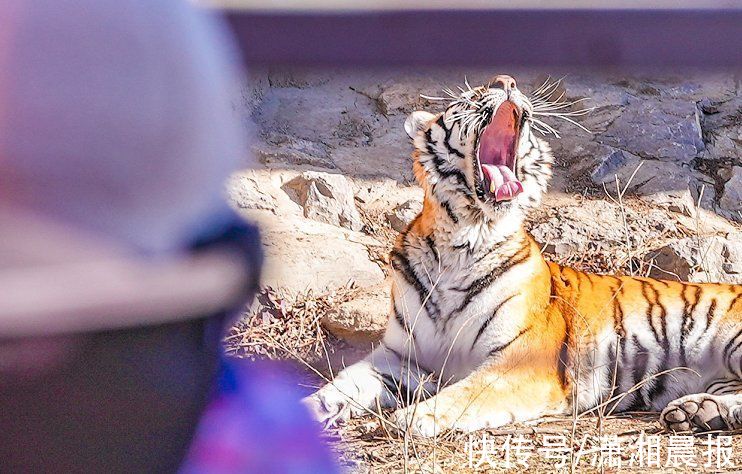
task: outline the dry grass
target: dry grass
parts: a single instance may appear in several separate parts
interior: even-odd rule
[[[544,448],[545,437],[563,436],[567,439],[566,464],[559,472],[717,472],[715,466],[704,468],[707,452],[706,435],[695,435],[694,440],[694,452],[699,468],[665,466],[668,452],[669,435],[661,431],[655,413],[633,412],[607,417],[599,427],[595,417],[582,418],[576,422],[570,417],[554,417],[527,424],[512,424],[503,429],[482,431],[472,434],[452,433],[434,440],[414,439],[415,450],[405,447],[404,440],[390,436],[376,422],[365,419],[352,420],[347,426],[329,431],[327,436],[347,470],[351,472],[449,472],[464,473],[487,472],[556,472],[557,459],[547,459],[540,449]],[[501,447],[510,436],[511,442],[521,436],[533,449],[526,466],[517,465],[505,470],[505,452],[501,449],[486,450],[491,460],[484,459],[481,441],[486,434],[487,440],[493,440],[496,447]],[[651,467],[639,469],[637,465],[629,465],[632,455],[637,452],[637,445],[642,432],[647,436],[661,435],[660,452],[661,468]],[[619,440],[621,467],[601,468],[593,457],[597,449],[599,436],[609,439],[614,436]],[[734,432],[732,449],[734,453],[742,452],[742,437]],[[735,465],[740,465],[740,459],[735,457]]]
[[[308,361],[325,360],[328,354],[337,350],[343,346],[342,342],[322,328],[321,321],[324,315],[339,304],[353,298],[359,291],[354,284],[350,283],[344,287],[322,293],[316,293],[310,290],[300,293],[293,293],[283,289],[264,288],[257,297],[250,312],[233,327],[225,339],[225,350],[228,355],[251,359],[259,358],[270,359],[290,359]]]

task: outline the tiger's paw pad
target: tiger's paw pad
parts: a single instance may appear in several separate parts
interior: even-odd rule
[[[705,394],[695,394],[682,397],[669,403],[660,416],[660,421],[665,429],[676,432],[701,431],[721,431],[729,429],[726,419],[727,411],[724,405],[716,396]]]

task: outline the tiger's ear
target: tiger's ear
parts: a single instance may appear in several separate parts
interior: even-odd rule
[[[406,119],[403,127],[410,138],[414,138],[418,132],[427,128],[427,124],[436,116],[434,114],[424,111],[413,111]]]

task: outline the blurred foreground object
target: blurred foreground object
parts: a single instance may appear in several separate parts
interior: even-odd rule
[[[288,367],[278,362],[259,362],[250,364],[233,360],[223,363],[218,394],[211,402],[202,420],[187,460],[180,474],[226,474],[247,472],[266,473],[272,472],[297,474],[330,473],[337,472],[337,465],[320,441],[318,424],[308,418],[304,406],[299,404],[300,397],[296,382],[289,377]]]
[[[222,197],[224,180],[244,156],[241,127],[229,103],[239,83],[237,62],[221,23],[181,1],[61,0],[11,0],[0,3],[0,386],[0,471],[14,472],[176,472],[219,375],[222,331],[256,291],[261,261],[257,229],[236,218]]]

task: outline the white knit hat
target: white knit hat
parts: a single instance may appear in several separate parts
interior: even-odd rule
[[[238,290],[241,269],[228,259],[179,260],[179,250],[224,212],[223,181],[245,155],[240,124],[231,102],[239,85],[232,48],[220,22],[181,0],[5,0],[0,3],[0,231],[6,238],[0,237],[0,335],[53,332],[122,326],[206,311]],[[211,288],[200,295],[195,287]]]

